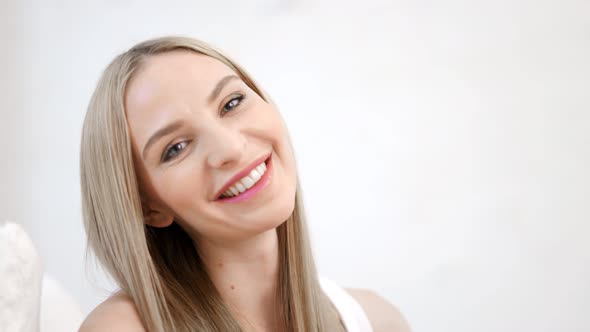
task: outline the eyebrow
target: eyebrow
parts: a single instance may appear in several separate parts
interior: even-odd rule
[[[158,140],[163,137],[175,131],[181,127],[182,127],[182,123],[181,119],[171,123],[160,129],[153,134],[149,139],[144,147],[142,155],[144,160],[146,159],[148,149]]]
[[[226,84],[235,79],[241,80],[240,79],[240,78],[234,74],[226,76],[219,81],[210,95],[207,100],[210,105],[218,96]]]
[[[148,150],[156,141],[165,136],[173,132],[182,127],[182,120],[177,120],[156,131],[148,140],[143,150],[142,155],[143,159],[146,160]],[[213,90],[207,99],[208,103],[211,104],[219,95],[227,83],[235,79],[242,80],[237,76],[233,74],[224,77],[218,82]]]

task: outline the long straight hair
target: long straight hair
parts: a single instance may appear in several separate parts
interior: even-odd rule
[[[148,57],[177,50],[185,50],[213,57],[228,66],[255,92],[268,103],[274,104],[271,99],[237,63],[202,41],[180,37],[165,37],[142,42],[116,57],[104,71],[89,104],[83,127],[80,158],[83,219],[89,247],[122,290],[133,300],[145,328],[149,331],[243,331],[212,282],[190,236],[176,223],[166,228],[152,228],[144,222],[129,133],[125,114],[124,101],[127,84]],[[302,202],[300,185],[298,180],[294,210],[288,219],[277,228],[279,257],[279,274],[277,300],[283,306],[278,314],[283,328],[288,332],[345,331],[339,315],[320,287],[311,251]]]

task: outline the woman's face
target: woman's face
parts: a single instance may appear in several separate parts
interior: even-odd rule
[[[174,220],[193,236],[216,241],[244,239],[276,227],[286,220],[293,211],[296,187],[296,167],[286,128],[277,110],[252,90],[226,65],[211,57],[188,51],[175,51],[149,57],[129,83],[125,97],[125,109],[132,142],[136,170],[139,179],[145,217],[148,224],[159,227],[167,226]]]

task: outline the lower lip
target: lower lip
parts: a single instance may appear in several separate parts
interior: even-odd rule
[[[236,203],[240,202],[245,201],[253,197],[267,186],[270,181],[270,175],[272,167],[272,155],[266,162],[266,171],[256,184],[247,190],[237,196],[228,198],[224,198],[218,199],[219,202],[226,203]]]

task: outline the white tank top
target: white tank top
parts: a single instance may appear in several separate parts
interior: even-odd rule
[[[319,276],[319,280],[321,288],[331,301],[338,311],[345,326],[348,332],[373,332],[369,319],[361,306],[351,295],[342,288],[330,280]]]

